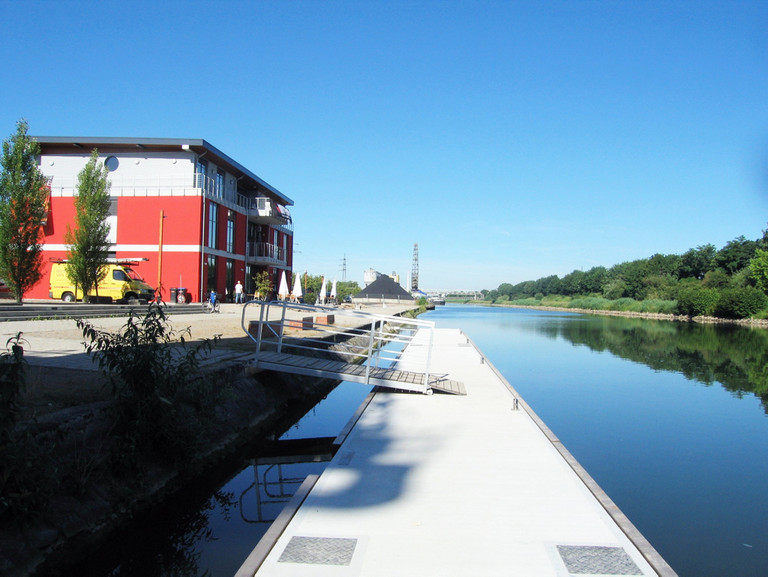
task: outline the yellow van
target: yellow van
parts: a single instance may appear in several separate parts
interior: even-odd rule
[[[129,301],[135,299],[150,301],[154,300],[154,289],[143,280],[141,276],[132,269],[131,265],[138,265],[137,261],[118,260],[107,263],[107,274],[98,287],[98,294],[100,298],[107,297],[114,301]],[[65,302],[72,302],[82,299],[82,291],[74,286],[67,276],[66,269],[66,261],[52,263],[50,278],[49,298],[60,299]],[[97,291],[91,290],[89,294],[95,296]]]

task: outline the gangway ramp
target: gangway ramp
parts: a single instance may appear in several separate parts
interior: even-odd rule
[[[281,353],[262,352],[258,359],[254,364],[258,368],[296,374],[315,376],[326,378],[336,378],[340,380],[417,392],[426,392],[428,395],[431,389],[447,393],[465,395],[466,391],[463,383],[445,378],[437,375],[431,375],[427,390],[423,384],[423,374],[404,370],[376,367],[372,368],[367,376],[365,366],[358,364],[346,363],[342,361],[334,361]]]
[[[256,344],[253,368],[336,379],[406,391],[430,394],[435,391],[465,396],[466,391],[462,383],[448,379],[445,375],[431,374],[429,370],[434,322],[336,308],[313,306],[281,301],[268,302],[252,301],[243,306],[242,328]],[[402,353],[410,344],[422,351],[418,361],[403,365],[400,358]]]

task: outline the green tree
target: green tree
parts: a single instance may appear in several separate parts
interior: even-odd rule
[[[339,302],[343,302],[347,296],[353,296],[358,293],[359,293],[361,289],[356,281],[340,281],[337,285],[337,297]]]
[[[67,276],[83,292],[83,303],[87,301],[89,292],[95,288],[98,297],[98,285],[104,278],[107,271],[106,266],[110,245],[108,238],[110,227],[107,221],[110,205],[108,171],[106,167],[98,165],[98,151],[94,149],[88,162],[78,176],[77,194],[74,200],[75,210],[75,227],[73,231],[68,224],[64,241],[69,245],[67,256],[68,261]]]
[[[698,246],[696,249],[690,249],[682,255],[679,270],[679,274],[680,278],[691,278],[702,279],[707,272],[714,269],[714,260],[716,253],[715,245],[710,244]]]
[[[560,289],[563,295],[575,295],[583,293],[583,284],[586,276],[584,272],[579,270],[575,270],[561,278]],[[534,292],[530,292],[530,296],[533,296]]]
[[[715,256],[715,263],[718,267],[723,268],[730,276],[747,266],[754,255],[758,245],[757,241],[748,240],[742,235],[727,243]]]
[[[607,280],[607,269],[602,266],[596,266],[585,272],[583,287],[586,294],[598,294],[603,292],[604,286]]]
[[[0,178],[0,275],[10,287],[17,301],[21,302],[24,293],[38,282],[41,276],[43,224],[47,211],[48,198],[50,193],[47,179],[38,168],[37,161],[39,146],[35,140],[28,136],[28,123],[21,119],[17,124],[17,132],[3,143]]]
[[[255,293],[258,293],[260,300],[267,300],[273,289],[272,283],[268,271],[261,271],[253,277]]]
[[[764,292],[768,294],[768,250],[758,249],[755,252],[755,256],[751,259],[749,265],[750,277],[754,280],[757,287]]]

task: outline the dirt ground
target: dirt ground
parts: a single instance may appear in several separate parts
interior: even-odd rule
[[[95,364],[88,370],[67,367],[65,362],[58,366],[36,363],[34,353],[43,348],[59,345],[72,350],[84,351],[82,334],[72,319],[61,320],[19,321],[0,323],[0,339],[4,343],[18,332],[22,332],[23,343],[28,361],[25,372],[26,384],[22,397],[22,419],[44,416],[64,409],[109,399],[109,381]],[[234,311],[228,314],[208,315],[199,314],[189,315],[170,315],[169,323],[173,330],[181,333],[189,329],[187,340],[193,342],[220,335],[219,348],[246,352],[252,347],[252,342],[244,333],[240,325],[240,317]],[[117,332],[125,323],[126,318],[101,318],[89,321],[96,327],[111,332]]]

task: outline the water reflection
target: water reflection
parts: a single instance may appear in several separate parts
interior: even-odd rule
[[[499,348],[498,338],[514,343],[513,334],[532,333],[554,340],[560,339],[578,346],[585,346],[596,353],[607,352],[617,357],[645,365],[655,371],[680,373],[688,379],[708,385],[718,384],[738,397],[750,392],[760,399],[764,411],[768,414],[768,330],[738,326],[675,322],[647,319],[591,315],[563,312],[464,306],[449,306],[428,317],[440,326],[459,326],[477,341],[484,353]]]
[[[427,316],[439,326],[463,329],[681,577],[749,577],[766,574],[768,559],[768,503],[764,488],[768,473],[768,425],[766,418],[766,358],[768,331],[738,327],[714,326],[557,312],[448,305]]]
[[[583,317],[577,320],[571,317],[554,322],[521,325],[551,338],[563,338],[576,345],[584,345],[597,352],[607,351],[616,356],[645,365],[656,371],[668,371],[680,373],[689,379],[708,385],[718,383],[735,394],[753,393],[761,399],[764,411],[768,412],[768,331],[737,326],[709,325],[617,317]]]

